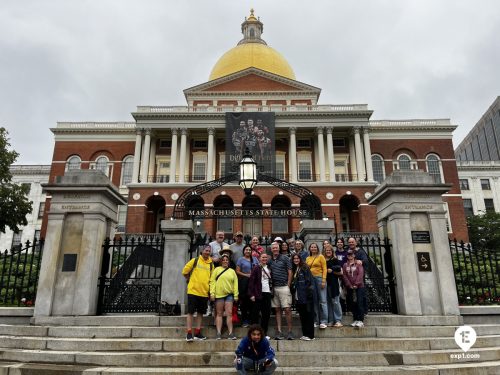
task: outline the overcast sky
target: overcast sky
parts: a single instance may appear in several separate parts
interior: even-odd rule
[[[21,155],[17,163],[30,164],[50,163],[52,156],[53,136],[49,129],[59,121],[132,121],[131,113],[139,105],[185,105],[182,89],[205,82],[216,60],[241,39],[240,25],[252,6],[264,25],[263,39],[272,47],[282,53],[294,70],[297,80],[322,88],[320,104],[363,103],[374,111],[372,119],[448,118],[459,127],[454,134],[454,144],[458,144],[500,93],[500,4],[498,0],[346,0],[342,1],[248,0],[114,0],[75,1],[61,0],[2,0],[0,7],[0,125],[9,131],[12,145]]]

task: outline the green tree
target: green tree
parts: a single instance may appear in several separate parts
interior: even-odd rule
[[[480,215],[476,215],[468,218],[469,236],[473,249],[493,251],[496,252],[500,252],[500,213],[492,212],[487,212]]]
[[[8,134],[5,128],[0,127],[0,233],[4,233],[7,227],[18,233],[20,224],[22,226],[27,225],[26,215],[32,212],[32,203],[28,200],[27,196],[29,192],[29,185],[19,185],[12,182],[12,175],[9,168],[16,160],[19,155],[16,151],[10,149]]]

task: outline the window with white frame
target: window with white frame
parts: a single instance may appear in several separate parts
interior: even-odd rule
[[[470,190],[469,184],[469,180],[467,179],[459,179],[460,189],[463,190]]]
[[[207,154],[205,153],[198,153],[193,155],[192,177],[192,181],[205,181],[206,177],[207,167]]]
[[[13,233],[11,248],[11,249],[20,250],[22,246],[21,242],[22,236],[22,230],[21,230],[17,233]]]
[[[468,217],[474,216],[473,206],[472,201],[472,199],[463,199],[463,204],[465,216]]]
[[[95,162],[95,169],[100,171],[104,173],[105,175],[109,177],[109,161],[107,157],[105,156],[101,156],[97,158]]]
[[[156,164],[156,179],[155,181],[159,183],[164,183],[169,182],[170,174],[170,157],[167,157],[163,156],[161,157],[157,157]]]
[[[225,153],[219,153],[219,177],[221,177],[225,176]]]
[[[81,169],[81,159],[79,156],[73,155],[75,156],[71,156],[67,161],[66,166],[66,170],[76,170]]]
[[[277,154],[275,157],[275,177],[279,179],[285,179],[285,154]]]
[[[441,183],[443,182],[442,169],[441,162],[438,156],[434,154],[430,154],[426,157],[426,161],[427,171],[431,176],[433,179],[435,183]]]
[[[45,208],[45,202],[41,202],[39,203],[38,218],[42,218],[44,214]]]
[[[129,155],[129,156],[125,157],[122,162],[121,179],[121,185],[126,185],[132,182],[134,160],[133,156]]]
[[[411,168],[411,159],[408,155],[404,154],[398,156],[398,169],[401,170],[410,170]]]
[[[488,213],[493,213],[495,212],[495,208],[493,199],[489,198],[486,198],[485,200],[484,198],[485,210]]]
[[[120,233],[124,233],[126,230],[126,223],[127,209],[127,205],[119,205],[118,208],[117,221],[117,225],[116,232]]]
[[[384,161],[382,157],[379,155],[375,154],[373,155],[372,156],[372,164],[373,174],[374,180],[380,183],[385,179],[385,170]]]
[[[312,162],[311,153],[304,153],[302,152],[297,155],[298,161],[298,180],[301,181],[312,181]]]

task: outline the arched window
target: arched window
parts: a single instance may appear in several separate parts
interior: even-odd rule
[[[134,159],[133,156],[128,155],[130,156],[125,157],[122,162],[121,181],[121,185],[126,185],[132,182],[132,178],[133,170]]]
[[[379,183],[381,183],[385,178],[385,169],[384,162],[383,158],[379,155],[374,154],[373,156],[372,154],[372,165],[374,180]]]
[[[75,155],[69,158],[66,164],[66,169],[69,170],[76,170],[81,169],[81,161],[80,157]]]
[[[401,170],[410,170],[411,168],[411,160],[409,156],[405,154],[401,154],[398,158],[398,169]]]
[[[444,179],[442,177],[442,173],[441,162],[438,156],[434,154],[430,154],[426,157],[426,161],[427,171],[431,176],[433,179],[435,183],[442,183]]]
[[[252,27],[249,32],[250,34],[250,38],[255,38],[255,31]]]
[[[109,175],[108,160],[108,158],[104,156],[101,156],[97,158],[95,164],[95,169],[101,171],[107,176]]]

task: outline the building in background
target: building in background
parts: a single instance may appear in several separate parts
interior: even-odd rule
[[[465,215],[470,216],[490,211],[500,212],[500,99],[499,95],[474,127],[467,135],[457,148],[455,152],[456,156],[460,187],[462,193]]]
[[[12,182],[19,184],[27,184],[30,186],[29,199],[32,203],[33,211],[26,217],[28,222],[26,226],[22,227],[20,232],[16,234],[8,228],[5,233],[0,233],[0,249],[1,251],[24,244],[27,241],[33,242],[34,238],[40,239],[41,233],[42,220],[45,210],[45,203],[46,197],[42,190],[41,184],[48,183],[51,165],[13,165],[9,168],[12,175]]]
[[[329,219],[338,232],[378,232],[375,207],[368,204],[367,200],[381,181],[395,169],[419,169],[429,172],[437,182],[451,183],[453,187],[443,196],[449,220],[448,229],[450,236],[468,240],[452,142],[452,133],[456,127],[447,119],[370,120],[373,112],[366,104],[319,104],[321,89],[296,79],[293,69],[283,56],[262,40],[263,24],[253,13],[241,24],[243,38],[217,61],[207,81],[184,90],[186,106],[139,106],[132,114],[134,122],[61,122],[53,129],[55,143],[49,182],[71,169],[97,168],[109,177],[127,199],[129,204],[120,208],[117,231],[131,233],[153,233],[159,231],[160,220],[172,217],[175,203],[187,188],[223,177],[230,167],[231,156],[226,153],[247,146],[260,150],[262,159],[269,154],[261,149],[271,141],[275,177],[307,188],[313,192],[312,198],[320,207],[314,214],[316,218]],[[300,209],[304,204],[303,199],[287,191],[261,182],[255,187],[252,195],[246,196],[236,182],[202,195],[194,195],[185,201],[186,208],[230,209]],[[225,217],[200,219],[200,227],[212,235],[219,229],[231,233],[242,230],[245,234],[253,234],[289,236],[300,229],[300,217]],[[241,117],[240,128],[228,119]]]

